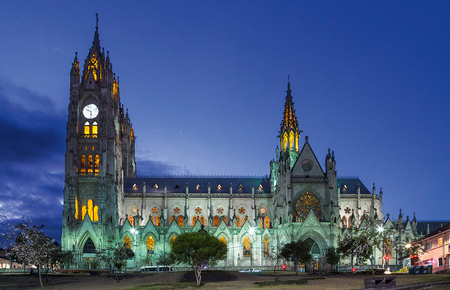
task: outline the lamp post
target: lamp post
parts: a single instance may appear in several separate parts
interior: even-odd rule
[[[253,267],[253,256],[252,251],[253,245],[252,247],[253,241],[253,235],[255,231],[255,229],[256,228],[252,227],[249,229],[250,237],[251,235],[250,250],[251,266],[252,269]]]
[[[131,228],[131,232],[134,236],[135,248],[134,257],[135,271],[138,271],[137,266],[137,246],[136,237],[139,232],[133,228],[132,230]]]

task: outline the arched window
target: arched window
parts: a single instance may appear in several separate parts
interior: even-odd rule
[[[184,225],[184,221],[183,216],[179,216],[178,219],[178,226],[183,226]]]
[[[82,209],[82,219],[83,221],[86,214],[87,211],[86,206],[83,206]]]
[[[174,216],[171,216],[170,223],[171,225],[174,219]]]
[[[227,244],[226,240],[223,236],[218,240],[221,242],[225,244],[226,246]],[[225,254],[224,258],[226,258],[227,254]]]
[[[152,236],[149,236],[147,240],[147,255],[149,256],[153,255],[154,252],[155,242]]]
[[[79,206],[78,201],[76,196],[75,198],[75,219],[77,219],[78,221],[79,217],[78,214],[79,216],[78,208]]]
[[[81,168],[80,172],[83,173],[87,172],[86,171],[86,156],[83,154],[81,157]]]
[[[262,230],[264,226],[263,217],[260,217],[260,227]]]
[[[267,215],[264,219],[264,227],[268,229],[270,229],[270,219]]]
[[[245,237],[243,241],[243,257],[250,257],[251,255],[251,243],[249,238],[247,237]]]
[[[88,239],[85,243],[83,249],[83,253],[96,253],[96,249],[95,245],[91,239],[92,238],[88,238]]]
[[[199,221],[200,219],[200,223],[204,226],[205,226],[205,220],[204,216],[200,216]]]
[[[247,215],[243,217],[242,222],[242,227],[244,225],[247,220],[248,216]]]
[[[97,138],[98,132],[98,127],[97,122],[94,121],[92,127],[92,133],[93,137],[92,135],[93,138]]]
[[[98,206],[94,206],[94,217],[93,221],[98,221]]]
[[[294,133],[292,130],[289,135],[289,149],[295,149],[293,148],[294,146]]]
[[[341,227],[342,228],[347,228],[347,220],[345,216],[342,218]]]
[[[227,224],[227,219],[224,215],[222,218],[225,224]]]
[[[88,206],[88,214],[90,218],[91,221],[93,221],[94,217],[94,212],[93,201],[90,199],[89,199],[87,204]]]
[[[99,155],[95,155],[95,160],[94,165],[95,169],[94,172],[95,170],[95,175],[98,175],[99,173]]]
[[[155,224],[155,218],[152,216],[150,216],[150,217],[152,224],[156,225]]]
[[[269,257],[269,240],[267,236],[264,239],[264,257]]]
[[[160,216],[159,214],[156,218],[156,226],[161,226],[161,221]]]
[[[217,227],[215,226],[219,226],[220,221],[218,216],[216,216],[214,217],[213,226]]]
[[[287,145],[288,145],[288,136],[286,131],[283,136],[283,142],[281,150],[285,150]]]
[[[176,237],[175,235],[174,238],[173,236],[170,243],[171,249],[172,252],[172,243],[175,241]]]
[[[134,217],[130,216],[129,215],[128,220],[131,226],[134,226],[133,222],[133,218]]]
[[[197,221],[197,216],[193,216],[192,221],[192,226],[194,226]]]
[[[131,240],[129,236],[126,236],[124,239],[123,243],[125,248],[131,249]]]
[[[352,224],[352,219],[350,216],[348,219],[348,228],[351,228]]]
[[[86,122],[84,126],[84,134],[86,135],[90,135],[90,126],[89,122]]]
[[[92,174],[93,172],[93,159],[92,155],[89,155],[88,158],[88,174]]]
[[[241,227],[241,220],[239,216],[237,216],[236,219],[236,225],[237,227]]]

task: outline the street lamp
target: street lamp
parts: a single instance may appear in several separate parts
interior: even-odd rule
[[[253,268],[253,264],[252,249],[253,239],[253,235],[255,231],[255,228],[254,227],[250,227],[249,232],[251,236],[250,249],[251,266],[251,268]]]
[[[131,232],[134,236],[135,247],[134,258],[135,269],[136,273],[138,271],[137,266],[137,257],[136,259],[137,253],[137,247],[136,236],[139,232],[133,228],[132,230],[131,228]]]

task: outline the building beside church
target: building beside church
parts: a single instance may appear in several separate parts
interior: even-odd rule
[[[311,253],[318,259],[329,246],[337,247],[340,237],[347,228],[357,226],[365,216],[383,222],[382,198],[383,194],[381,188],[377,194],[374,183],[371,191],[357,178],[337,178],[335,154],[329,149],[321,163],[314,152],[307,135],[301,145],[299,124],[295,113],[293,99],[288,81],[284,107],[279,135],[280,143],[275,157],[268,165],[268,176],[252,177],[226,176],[176,176],[139,178],[136,174],[135,149],[135,136],[130,117],[121,102],[119,83],[114,73],[108,52],[101,48],[97,24],[93,42],[82,69],[76,53],[70,73],[70,97],[68,111],[63,221],[62,237],[61,241],[63,249],[74,251],[78,268],[89,268],[96,251],[123,244],[136,252],[136,260],[129,261],[129,267],[136,268],[142,266],[146,257],[156,257],[159,253],[170,252],[170,242],[182,233],[200,230],[201,226],[211,234],[225,242],[228,248],[227,258],[217,266],[233,269],[252,265],[260,268],[273,266],[272,253],[284,243],[299,239],[308,241],[312,245]],[[408,222],[409,232],[414,236],[414,223]],[[381,253],[377,253],[375,264],[381,264]]]

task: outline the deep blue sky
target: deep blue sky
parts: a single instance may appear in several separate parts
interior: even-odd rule
[[[447,206],[450,202],[447,185],[450,160],[449,154],[450,62],[450,3],[446,1],[260,1],[148,1],[142,4],[137,1],[75,1],[6,1],[0,5],[0,101],[2,109],[0,127],[2,138],[0,153],[0,207],[16,217],[25,215],[44,225],[48,234],[60,239],[67,109],[69,98],[69,72],[76,51],[82,64],[92,44],[95,28],[95,13],[99,13],[100,43],[110,54],[114,72],[119,76],[122,102],[129,111],[137,137],[137,174],[208,174],[269,175],[269,161],[274,158],[282,116],[287,79],[289,74],[296,112],[302,134],[301,145],[307,135],[319,162],[323,162],[329,147],[336,153],[338,176],[358,176],[370,190],[373,182],[384,191],[383,210],[396,218],[400,208],[411,217],[415,211],[418,219],[448,219]]]

